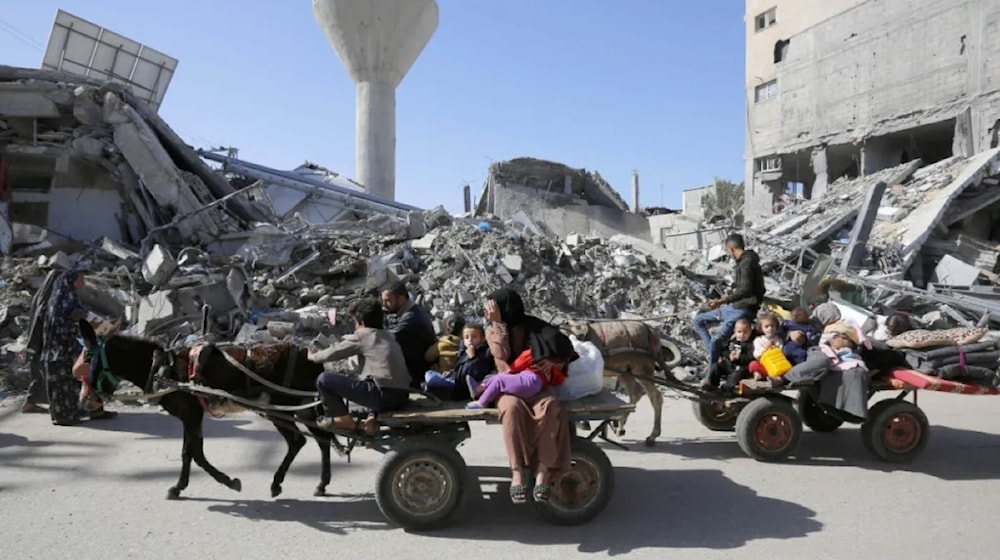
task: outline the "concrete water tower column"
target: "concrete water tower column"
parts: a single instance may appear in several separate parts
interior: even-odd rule
[[[356,179],[371,194],[391,200],[395,197],[396,103],[395,90],[436,30],[438,23],[438,7],[435,0],[313,0],[314,16],[341,61],[356,84]]]

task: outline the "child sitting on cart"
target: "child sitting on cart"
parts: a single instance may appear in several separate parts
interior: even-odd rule
[[[728,352],[724,354],[716,364],[710,364],[709,375],[702,384],[702,388],[708,390],[715,390],[719,388],[720,382],[725,378],[723,389],[730,390],[735,388],[741,379],[750,376],[749,366],[754,358],[754,346],[752,338],[752,327],[750,321],[744,318],[735,322],[734,333],[729,343]]]
[[[495,366],[495,362],[490,352],[486,341],[484,327],[477,323],[468,323],[462,327],[462,342],[459,348],[457,360],[452,369],[441,371],[428,371],[425,376],[425,389],[448,400],[465,400],[470,398],[468,380],[472,378],[477,384],[482,382]]]
[[[345,401],[351,401],[368,409],[368,416],[364,423],[365,432],[371,434],[377,429],[376,416],[378,412],[397,410],[404,407],[408,401],[410,378],[402,350],[391,334],[383,329],[384,317],[381,303],[373,298],[367,298],[358,302],[350,311],[355,319],[355,331],[330,348],[322,350],[309,349],[308,360],[315,362],[329,362],[359,355],[362,365],[360,377],[351,376],[340,373],[324,372],[317,377],[316,386],[326,414],[316,421],[320,428],[353,431],[359,429],[359,423],[353,419]]]
[[[759,317],[758,324],[761,334],[753,340],[753,358],[748,367],[749,372],[753,374],[754,379],[765,379],[768,374],[767,369],[760,361],[765,352],[773,348],[782,348],[782,340],[779,334],[779,321],[777,316],[769,313]]]
[[[843,372],[857,368],[867,371],[867,366],[858,351],[858,346],[862,344],[862,335],[856,327],[846,321],[840,320],[825,327],[819,348],[832,362],[831,366],[834,370]]]
[[[553,327],[547,327],[539,334],[545,348],[526,348],[510,366],[509,370],[486,378],[481,384],[471,377],[467,378],[470,392],[477,399],[467,404],[466,409],[481,409],[491,407],[502,394],[508,394],[527,400],[537,395],[548,386],[556,387],[562,385],[569,362],[577,357],[568,339]],[[549,368],[538,367],[535,359],[556,362]],[[570,357],[568,359],[557,361],[551,354]]]
[[[785,341],[782,347],[783,353],[793,366],[804,362],[807,357],[807,348],[818,345],[820,338],[820,332],[810,320],[808,311],[802,307],[797,307],[791,311],[790,319],[781,322],[780,331],[785,335]]]

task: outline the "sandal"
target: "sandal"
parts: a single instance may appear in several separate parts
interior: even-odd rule
[[[547,483],[545,484],[539,484],[535,486],[533,493],[533,497],[535,502],[542,503],[548,502],[551,496],[552,488],[552,483]]]
[[[523,504],[527,502],[528,484],[511,485],[509,490],[511,501],[515,504]]]

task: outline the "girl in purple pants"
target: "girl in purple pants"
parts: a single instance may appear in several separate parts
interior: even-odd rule
[[[502,394],[509,394],[527,400],[541,392],[545,388],[541,377],[529,368],[518,373],[501,373],[486,378],[480,386],[471,376],[467,377],[472,395],[479,395],[478,399],[467,404],[465,409],[481,409],[490,407]]]

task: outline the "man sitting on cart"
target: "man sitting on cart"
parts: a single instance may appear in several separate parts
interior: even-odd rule
[[[372,433],[377,429],[376,414],[380,412],[402,409],[408,401],[410,377],[402,350],[391,334],[382,328],[384,316],[380,301],[370,298],[357,302],[350,312],[356,320],[355,332],[344,337],[339,343],[328,349],[315,351],[310,349],[308,359],[314,362],[327,362],[345,359],[352,356],[358,356],[361,363],[361,373],[359,377],[349,376],[341,373],[325,372],[318,376],[316,384],[326,414],[316,421],[321,428],[354,431],[360,427],[350,414],[345,399],[368,408],[368,416],[364,423],[366,433]]]
[[[708,355],[708,366],[705,371],[706,379],[713,365],[718,363],[723,351],[723,347],[733,334],[736,322],[741,319],[746,319],[752,322],[763,302],[765,291],[764,277],[759,257],[753,250],[746,250],[743,235],[731,234],[726,240],[725,244],[727,253],[735,262],[733,289],[725,297],[708,301],[708,310],[695,315],[693,329],[705,344]],[[708,331],[713,324],[721,324],[713,337]]]

